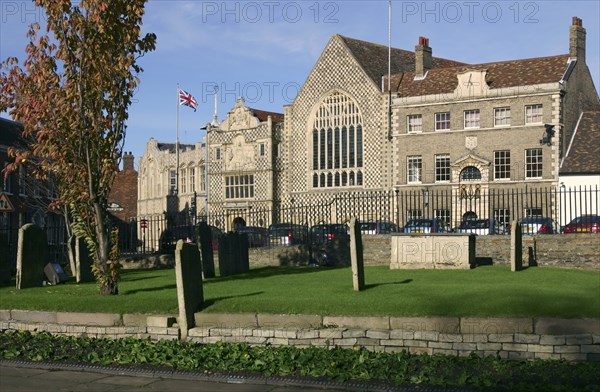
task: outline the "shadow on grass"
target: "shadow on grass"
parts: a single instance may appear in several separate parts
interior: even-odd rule
[[[412,282],[414,280],[412,279],[404,279],[406,280],[396,282],[376,283],[369,284],[365,284],[365,290],[371,289],[382,286],[390,285],[394,285],[407,284]]]
[[[247,297],[256,296],[264,293],[264,291],[258,291],[260,292],[255,292],[246,294],[231,296],[225,296],[213,298],[204,301],[204,303],[201,309],[201,311],[203,311],[207,309],[211,306],[215,304],[220,301],[241,297]]]
[[[323,271],[323,269],[316,267],[273,267],[269,266],[250,270],[249,272],[241,274],[223,277],[217,277],[208,279],[204,283],[213,283],[226,281],[230,281],[250,279],[263,278],[281,275],[303,274]],[[329,267],[326,269],[333,269],[333,267]]]
[[[176,289],[177,287],[175,283],[171,284],[157,287],[151,287],[147,288],[135,289],[123,291],[120,295],[131,295],[143,292],[149,292],[167,290]]]

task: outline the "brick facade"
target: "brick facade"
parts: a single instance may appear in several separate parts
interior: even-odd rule
[[[134,156],[130,153],[124,153],[122,158],[123,166],[122,170],[116,175],[108,200],[109,204],[109,210],[112,215],[122,221],[126,222],[133,218],[137,218],[137,206],[138,192],[137,188],[138,178],[138,173],[134,167]]]

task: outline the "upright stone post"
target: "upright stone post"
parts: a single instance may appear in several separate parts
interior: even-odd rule
[[[512,222],[511,237],[511,271],[514,272],[522,270],[522,235],[521,226],[519,222],[516,220]]]
[[[194,314],[200,310],[203,304],[202,263],[201,265],[200,254],[197,245],[185,243],[180,239],[177,243],[175,251],[175,262],[177,293],[179,313],[178,323],[182,340],[186,340],[188,335],[188,330],[195,326],[195,319]]]
[[[206,222],[201,222],[198,227],[198,243],[201,253],[202,266],[204,275],[204,278],[214,278],[215,276],[214,257],[212,245],[212,236],[210,228]]]
[[[364,265],[362,239],[360,228],[360,223],[356,218],[352,218],[350,222],[350,251],[353,279],[353,285],[354,291],[360,291],[364,290],[365,283],[364,276]]]
[[[19,242],[17,250],[17,289],[24,289],[30,287],[41,287],[46,279],[46,275],[44,272],[44,268],[48,262],[48,240],[44,231],[39,226],[29,223],[19,229]]]
[[[17,259],[16,289],[35,287],[41,287],[46,279],[44,269],[48,261],[47,237],[45,232],[39,226],[32,224],[26,224],[19,229]]]

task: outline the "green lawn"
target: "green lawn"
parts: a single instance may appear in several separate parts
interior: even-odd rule
[[[205,283],[206,312],[256,312],[286,314],[350,315],[373,316],[467,316],[534,317],[539,316],[572,318],[577,317],[600,317],[600,271],[591,271],[545,268],[530,268],[513,274],[507,266],[485,266],[470,270],[392,270],[382,266],[365,268],[366,291],[356,293],[352,289],[352,274],[350,268],[330,269],[299,267],[281,268],[269,267],[253,269],[250,273],[233,277],[209,279]],[[144,270],[123,272],[119,295],[110,297],[100,296],[94,283],[78,285],[74,283],[21,290],[16,290],[13,286],[0,288],[0,308],[84,312],[147,313],[177,313],[175,271],[171,270]]]

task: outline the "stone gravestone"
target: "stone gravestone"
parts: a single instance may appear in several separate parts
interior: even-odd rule
[[[212,245],[212,236],[210,228],[206,222],[201,222],[198,228],[198,245],[201,252],[202,268],[203,268],[204,278],[214,278],[215,276],[214,257]]]
[[[522,262],[522,235],[521,226],[519,222],[516,220],[512,222],[511,239],[511,271],[521,271],[523,263]]]
[[[360,228],[360,223],[356,218],[352,218],[350,222],[350,251],[353,279],[353,285],[354,291],[363,291],[365,286],[364,271],[364,265],[362,239]]]
[[[185,243],[180,239],[177,243],[175,251],[175,259],[176,279],[179,314],[178,322],[182,340],[187,339],[188,330],[195,326],[195,321],[194,314],[202,309],[203,301],[202,266],[199,251],[197,245],[193,244]]]
[[[75,259],[76,269],[77,273],[76,278],[77,283],[87,282],[91,282],[95,280],[92,270],[92,265],[93,261],[87,246],[83,238],[77,238],[75,242]]]
[[[219,240],[219,266],[220,276],[223,277],[248,272],[249,270],[249,265],[248,238],[246,233],[239,233],[231,232],[223,235]]]
[[[46,279],[44,269],[48,261],[47,239],[46,234],[40,227],[33,224],[26,224],[19,229],[17,257],[17,265],[16,288],[19,289],[33,287],[40,287]]]

